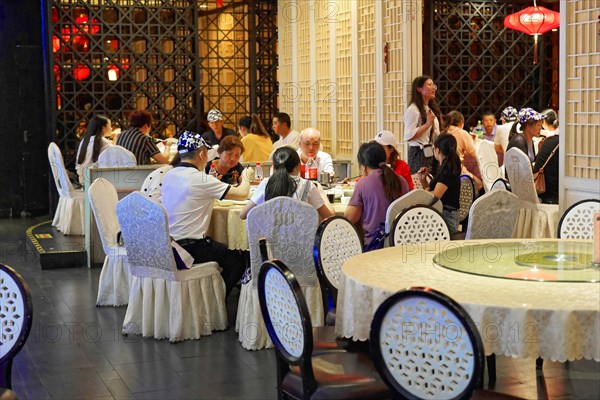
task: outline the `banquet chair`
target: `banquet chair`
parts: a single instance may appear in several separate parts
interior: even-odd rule
[[[483,184],[486,192],[490,191],[493,184],[496,180],[502,177],[501,170],[498,163],[498,158],[493,145],[491,142],[485,140],[481,140],[478,145],[476,151]]]
[[[411,176],[413,183],[414,189],[423,189],[422,183],[421,181],[418,173],[414,173],[416,174],[412,174]]]
[[[506,180],[502,178],[499,178],[495,180],[490,189],[491,190],[499,189],[506,190],[510,192],[512,192],[510,185]]]
[[[189,339],[195,339],[211,334],[215,330],[223,330],[227,328],[227,314],[225,304],[225,284],[220,274],[220,268],[216,262],[210,262],[190,265],[179,265],[175,258],[170,236],[166,211],[162,206],[138,192],[133,192],[117,203],[116,211],[123,235],[132,277],[128,305],[123,324],[122,334],[141,334],[145,337],[153,337],[157,339],[167,338],[172,342]],[[189,253],[179,248],[178,259],[183,264],[187,258],[192,259]]]
[[[432,201],[434,201],[434,196],[432,193],[422,189],[415,188],[392,202],[388,207],[386,213],[385,229],[388,233],[396,216],[405,209],[415,205],[431,205]],[[431,206],[441,213],[443,208],[441,201],[437,201]]]
[[[248,240],[250,253],[251,281],[242,284],[238,306],[236,325],[239,340],[245,349],[256,350],[273,346],[266,329],[260,310],[258,301],[257,282],[258,273],[262,263],[259,245],[259,239],[266,238],[270,258],[276,258],[285,262],[294,273],[300,282],[308,302],[312,320],[316,326],[322,326],[324,317],[322,297],[312,254],[318,223],[318,214],[315,208],[309,204],[289,197],[281,196],[265,202],[253,208],[248,215],[247,222]]]
[[[96,306],[116,306],[127,305],[131,278],[125,246],[119,244],[118,237],[120,230],[119,222],[117,218],[116,209],[118,198],[116,189],[110,182],[103,178],[97,178],[90,186],[88,192],[90,204],[100,235],[102,246],[106,255],[100,275]]]
[[[84,210],[85,196],[83,190],[75,190],[72,185],[68,177],[61,152],[57,145],[52,141],[48,148],[48,157],[55,184],[59,195],[59,199],[52,224],[53,226],[65,235],[84,235]]]
[[[528,156],[519,149],[515,147],[508,150],[505,154],[504,162],[511,187],[514,194],[518,196],[520,200],[528,201],[534,204],[539,204],[540,202],[535,189],[531,164]]]
[[[173,168],[170,164],[159,168],[150,173],[145,179],[141,187],[140,192],[148,197],[154,201],[160,203],[161,201],[161,188],[163,180],[165,174]]]
[[[335,309],[337,302],[337,293],[339,285],[339,276],[343,263],[350,258],[362,253],[362,244],[361,239],[354,225],[347,218],[340,216],[332,216],[322,221],[317,230],[315,239],[313,255],[322,294],[326,325],[335,325]]]
[[[412,287],[393,294],[379,306],[372,320],[370,335],[371,353],[375,367],[396,398],[411,399],[517,399],[515,397],[495,392],[483,390],[484,354],[482,340],[472,319],[461,305],[442,293],[430,288]]]
[[[471,207],[469,213],[469,224],[466,233],[465,239],[487,239],[510,238],[512,237],[519,211],[519,200],[517,196],[505,190],[493,190],[478,198]]]
[[[470,176],[466,175],[461,175],[460,179],[461,183],[459,198],[459,220],[463,227],[462,231],[464,232],[467,230],[463,228],[468,225],[468,217],[470,208],[474,201],[476,196],[474,180]]]
[[[342,351],[314,353],[311,320],[307,304],[298,280],[281,260],[274,260],[263,263],[258,276],[258,294],[260,307],[269,335],[275,346],[278,359],[286,362],[289,367],[287,372],[282,369],[278,370],[282,375],[278,381],[278,397],[298,399],[325,399],[329,398],[346,399],[381,399],[390,397],[389,391],[375,370],[367,354]]]
[[[441,241],[446,241],[450,240],[450,232],[448,227],[440,212],[430,206],[416,205],[403,210],[395,219],[391,227],[389,239],[390,246],[393,246],[412,243],[419,243]]]
[[[575,203],[568,208],[562,215],[558,225],[558,230],[557,237],[567,239],[583,239],[590,240],[594,238],[594,226],[593,222],[594,214],[600,212],[600,200],[594,199],[587,199]]]
[[[98,159],[98,163],[99,167],[132,167],[137,165],[137,161],[135,156],[132,152],[121,146],[114,145],[107,148],[99,155]]]
[[[10,267],[0,263],[0,325],[2,329],[0,353],[0,394],[8,399],[17,397],[12,390],[12,370],[13,360],[25,344],[31,330],[33,314],[33,303],[29,288],[20,274]]]

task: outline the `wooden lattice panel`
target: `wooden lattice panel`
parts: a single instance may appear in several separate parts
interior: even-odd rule
[[[297,35],[297,42],[296,46],[297,52],[297,81],[293,82],[296,92],[296,100],[298,104],[298,113],[296,125],[299,131],[312,126],[312,118],[311,113],[312,109],[311,76],[310,70],[312,61],[314,60],[314,56],[311,52],[311,25],[309,16],[311,11],[311,1],[296,1],[297,17],[296,23]]]
[[[597,93],[600,89],[600,8],[597,2],[577,1],[569,0],[567,4],[566,10],[560,10],[567,13],[566,53],[566,108],[562,115],[568,116],[565,123],[561,126],[561,130],[565,136],[566,148],[565,163],[565,175],[569,177],[600,180],[600,97]]]
[[[316,80],[313,85],[315,94],[317,127],[321,133],[321,149],[331,153],[332,147],[332,133],[331,108],[336,98],[336,86],[334,78],[331,74],[330,62],[331,64],[330,47],[331,43],[330,36],[330,24],[336,21],[337,8],[337,4],[330,2],[315,1],[315,48]]]
[[[359,71],[357,71],[359,78],[359,91],[358,96],[355,96],[355,101],[359,101],[359,143],[367,142],[375,137],[376,129],[376,105],[375,58],[375,51],[381,51],[381,43],[375,44],[375,27],[373,23],[374,19],[375,6],[373,0],[360,0],[357,7],[358,15],[358,51]]]
[[[335,45],[336,51],[336,84],[337,88],[336,105],[337,122],[335,150],[335,154],[339,157],[354,157],[352,131],[352,126],[353,117],[352,108],[353,104],[352,81],[352,36],[351,31],[352,27],[351,12],[352,2],[348,1],[338,2],[339,8],[336,19],[336,41]]]
[[[278,75],[280,84],[279,97],[279,110],[288,113],[292,119],[292,128],[298,130],[297,122],[293,113],[294,107],[294,98],[293,91],[291,84],[293,80],[292,71],[294,44],[292,38],[293,23],[294,17],[292,13],[292,0],[280,0],[278,4],[278,15],[279,49],[278,54],[279,58]]]

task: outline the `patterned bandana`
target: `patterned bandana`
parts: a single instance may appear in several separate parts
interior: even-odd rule
[[[517,118],[517,111],[514,107],[508,106],[502,111],[501,116],[505,121],[515,121]]]
[[[223,119],[222,113],[218,110],[217,109],[214,109],[210,110],[207,116],[207,121],[210,122],[215,122]]]
[[[531,108],[524,108],[519,111],[518,116],[519,123],[522,124],[530,120],[534,120],[537,121],[545,119],[545,115],[538,112]]]
[[[194,151],[202,147],[211,148],[202,138],[200,134],[194,132],[188,131],[184,131],[180,136],[178,140],[178,153],[182,154]]]

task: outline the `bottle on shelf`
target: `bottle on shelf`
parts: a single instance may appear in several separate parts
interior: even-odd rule
[[[210,168],[208,174],[218,179],[218,172],[215,164],[213,163]]]
[[[264,175],[263,174],[263,170],[260,162],[256,162],[254,174],[255,179],[254,177],[256,183],[260,183],[263,179]]]
[[[315,158],[314,154],[310,153],[308,158],[305,169],[306,171],[305,175],[305,179],[310,180],[318,180],[318,164]]]

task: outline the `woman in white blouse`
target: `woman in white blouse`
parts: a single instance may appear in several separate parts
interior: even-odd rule
[[[411,174],[415,174],[420,168],[425,166],[431,169],[434,161],[432,144],[439,135],[441,130],[442,115],[439,107],[435,99],[437,87],[430,76],[422,75],[413,80],[411,94],[411,102],[404,115],[404,140],[409,144],[407,160],[410,168]]]
[[[107,117],[101,115],[97,115],[90,120],[85,133],[79,146],[76,161],[76,169],[80,184],[83,185],[84,178],[83,174],[84,168],[96,162],[101,152],[112,145],[105,137],[112,135],[111,122]]]

